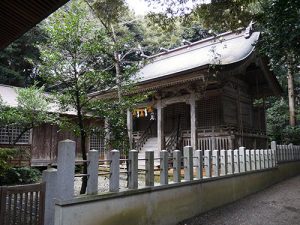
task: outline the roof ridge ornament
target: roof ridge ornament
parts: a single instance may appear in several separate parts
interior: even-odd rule
[[[251,21],[245,30],[244,36],[246,39],[250,38],[254,30],[253,26],[254,24],[254,23],[251,19]]]

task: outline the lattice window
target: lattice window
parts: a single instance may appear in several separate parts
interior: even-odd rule
[[[9,144],[15,141],[21,133],[23,131],[22,128],[18,127],[0,127],[0,143],[3,144]],[[30,131],[26,131],[20,138],[17,143],[18,144],[29,144],[30,142]]]
[[[104,150],[104,138],[100,135],[96,133],[90,135],[90,149],[93,150],[91,149],[97,150],[101,152],[105,151]]]
[[[222,99],[218,96],[212,96],[214,97],[209,97],[201,100],[197,102],[197,106],[198,126],[200,127],[206,127],[217,126],[221,124],[221,103],[220,99]]]

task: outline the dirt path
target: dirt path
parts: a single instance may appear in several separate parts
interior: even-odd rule
[[[260,192],[252,195],[232,204],[219,208],[180,223],[177,225],[300,225],[300,175],[298,176],[282,182]]]

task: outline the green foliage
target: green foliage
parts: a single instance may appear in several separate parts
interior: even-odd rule
[[[86,159],[86,137],[93,132],[94,128],[89,125],[88,121],[93,118],[99,119],[104,117],[103,111],[107,111],[110,107],[100,108],[102,100],[96,98],[98,94],[90,94],[97,91],[100,95],[117,89],[118,100],[112,101],[115,107],[111,107],[121,114],[120,105],[122,104],[122,100],[119,95],[126,93],[127,86],[131,84],[133,80],[130,78],[135,66],[128,57],[135,54],[133,37],[129,31],[130,27],[124,26],[127,24],[118,24],[121,15],[119,10],[123,10],[122,1],[84,1],[71,1],[66,7],[59,10],[51,16],[45,25],[45,29],[49,38],[47,45],[41,47],[42,57],[43,60],[40,69],[51,90],[50,91],[55,94],[57,101],[61,109],[66,110],[73,111],[76,117],[68,120],[66,119],[60,122],[63,127],[72,131],[81,138],[81,151],[83,159]],[[85,193],[85,185],[88,178],[84,177],[81,193]],[[86,173],[86,164],[83,168],[83,173]],[[96,108],[95,102],[99,103]]]
[[[289,144],[289,143],[298,144],[300,143],[299,136],[300,127],[299,126],[293,127],[289,126],[288,123],[289,119],[288,110],[288,104],[287,100],[283,98],[279,99],[279,100],[273,97],[268,100],[269,101],[268,103],[269,107],[267,110],[267,136],[268,134],[270,140],[274,140],[278,142],[278,143],[282,143]],[[296,112],[298,118],[297,118],[299,121],[300,117],[300,109],[298,108]]]
[[[34,81],[39,80],[38,71],[36,70],[36,66],[39,62],[40,53],[37,46],[45,41],[45,37],[42,29],[38,26],[25,33],[22,37],[21,37],[6,48],[0,51],[0,83],[9,85],[18,86],[26,86],[30,85],[34,83]]]
[[[38,170],[33,168],[27,167],[12,167],[8,169],[7,169],[4,175],[2,176],[0,176],[0,185],[8,185],[27,184],[34,183],[38,182],[41,178],[41,172]]]
[[[19,154],[21,153],[20,150],[13,148],[15,149],[7,148],[0,148],[0,185],[9,185],[24,184],[35,183],[39,181],[41,176],[41,172],[39,170],[27,167],[14,167],[8,162],[11,160]]]
[[[105,49],[105,37],[103,32],[91,17],[86,5],[80,1],[73,1],[73,2],[55,13],[51,16],[45,25],[45,29],[49,38],[47,45],[41,47],[42,57],[43,60],[40,69],[49,86],[55,87],[50,90],[55,96],[59,106],[64,111],[73,111],[78,117],[72,125],[73,120],[67,120],[66,117],[62,122],[66,128],[69,124],[71,129],[76,134],[81,135],[81,132],[87,132],[88,128],[84,124],[85,114],[90,111],[91,103],[91,99],[88,94],[97,90],[109,90],[114,87],[116,83],[115,79],[109,71],[105,69],[109,66],[105,60],[103,53]],[[95,115],[89,115],[90,118]]]
[[[151,19],[165,29],[172,29],[172,26],[179,20],[185,22],[196,20],[200,23],[202,28],[209,29],[217,33],[226,31],[231,30],[235,30],[241,27],[247,26],[259,10],[259,8],[256,3],[256,0],[213,0],[207,3],[207,1],[183,0],[166,1],[162,0],[148,0],[149,4],[157,5],[157,4],[161,5],[164,11],[158,14],[153,13],[150,15]]]
[[[106,26],[106,29],[111,29],[110,26],[112,24],[117,24],[121,22],[124,17],[124,14],[128,12],[128,8],[125,4],[124,0],[95,0],[93,4],[93,7],[97,13],[98,16],[101,20],[103,25]]]
[[[290,126],[286,126],[283,130],[283,134],[284,140],[283,138],[283,143],[292,143],[296,145],[299,145],[300,143],[300,126],[296,126],[294,127]]]
[[[15,149],[1,148],[0,149],[0,177],[4,176],[5,175],[7,170],[11,168],[11,165],[7,162],[10,160],[16,155],[16,151]]]
[[[16,89],[17,95],[17,103],[18,103],[17,107],[11,107],[7,106],[5,102],[0,98],[0,126],[5,127],[20,127],[22,130],[21,134],[14,140],[10,138],[10,144],[14,144],[18,141],[22,134],[31,129],[40,125],[44,123],[54,123],[57,119],[57,114],[53,113],[49,113],[51,110],[51,99],[44,91],[44,87],[39,88],[35,85],[31,86],[32,87]]]
[[[267,113],[267,133],[270,139],[278,142],[281,143],[283,139],[283,135],[282,131],[287,124],[288,118],[288,106],[286,102],[282,98],[281,100],[277,100],[273,102],[272,107],[268,108]]]
[[[239,0],[227,0],[223,1],[217,0],[212,0],[210,4],[200,4],[195,8],[190,16],[195,17],[201,18],[203,26],[206,28],[212,29],[216,32],[224,32],[230,30],[235,30],[241,27],[246,27],[253,18],[253,12],[255,11],[254,7],[252,3],[255,1]]]
[[[264,32],[261,40],[260,47],[261,51],[267,55],[271,60],[271,64],[273,68],[281,66],[287,67],[287,64],[293,64],[294,71],[297,71],[297,67],[300,57],[300,28],[299,23],[300,19],[300,15],[299,11],[300,3],[298,0],[288,0],[284,1],[278,0],[266,0],[262,2],[262,12],[259,20],[261,28]]]

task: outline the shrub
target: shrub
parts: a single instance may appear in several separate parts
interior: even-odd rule
[[[300,126],[296,126],[294,127],[290,126],[286,126],[283,130],[283,135],[284,139],[283,141],[288,144],[291,143],[296,144],[294,145],[299,145],[300,143]]]
[[[26,184],[35,183],[39,181],[41,177],[41,172],[38,170],[33,168],[27,167],[13,167],[8,169],[7,169],[5,174],[1,177],[0,178],[0,185],[7,185]]]
[[[8,169],[10,169],[12,166],[7,162],[10,160],[15,156],[17,152],[16,149],[2,148],[0,148],[0,177],[4,175]]]

